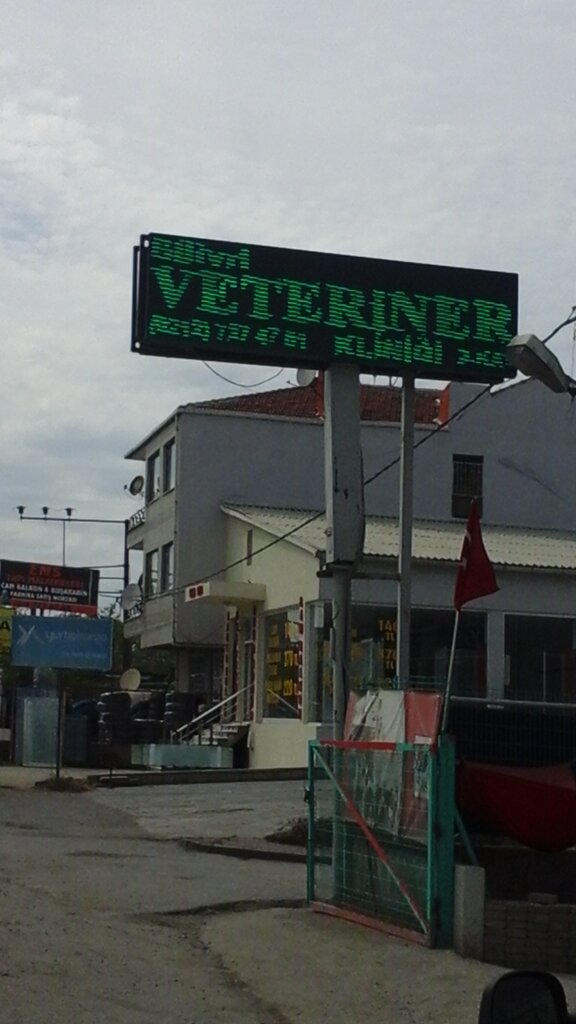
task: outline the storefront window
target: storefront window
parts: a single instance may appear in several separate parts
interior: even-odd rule
[[[411,682],[423,688],[444,689],[447,677],[455,616],[453,611],[413,609],[412,614],[411,647]],[[486,694],[486,613],[462,611],[459,621],[452,679],[452,692],[456,695],[483,698]]]
[[[291,609],[265,616],[265,672],[264,717],[273,718],[293,718],[300,717],[300,667],[301,649],[299,627],[299,608],[295,607]]]
[[[559,701],[568,702],[576,701],[576,656],[574,648],[573,620],[562,618],[507,615],[505,622],[505,645],[507,672],[505,695],[508,699],[519,699],[549,702]]]
[[[393,689],[396,685],[397,608],[391,606],[355,605],[352,610],[352,638],[349,689],[361,692],[371,689]],[[454,622],[454,612],[412,609],[411,638],[411,684],[420,688],[440,690],[445,686]],[[460,617],[453,673],[453,693],[462,695],[484,697],[486,689],[485,614],[464,611]],[[310,645],[311,684],[310,718],[328,724],[332,717],[332,688],[330,652],[331,607],[328,602],[323,605],[314,605],[309,618],[307,634]]]

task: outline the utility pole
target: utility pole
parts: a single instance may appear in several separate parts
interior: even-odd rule
[[[324,381],[325,413],[325,446],[326,538],[326,569],[332,578],[332,670],[333,692],[333,739],[343,739],[349,680],[351,624],[351,583],[354,572],[362,557],[365,527],[360,430],[360,382],[357,367],[345,365],[333,365],[325,373]]]

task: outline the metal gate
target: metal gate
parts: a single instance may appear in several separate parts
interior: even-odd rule
[[[366,923],[429,945],[452,945],[454,853],[454,753],[452,744],[443,738],[438,745],[405,743],[338,741],[310,742],[309,755],[308,899],[316,909]]]

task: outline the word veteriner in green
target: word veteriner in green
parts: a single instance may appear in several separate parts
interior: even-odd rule
[[[191,269],[163,264],[151,267],[167,312],[193,309],[199,314],[257,322],[263,325],[281,322],[292,325],[312,325],[337,331],[344,330],[385,333],[399,331],[461,343],[472,342],[504,346],[511,338],[512,311],[508,305],[483,298],[465,299],[442,294],[410,294],[401,290],[359,289],[331,283],[300,281],[284,277],[273,279],[237,269],[236,273],[220,272],[204,267]]]

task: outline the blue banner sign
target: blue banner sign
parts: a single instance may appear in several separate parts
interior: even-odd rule
[[[13,619],[12,642],[12,665],[18,666],[86,669],[108,671],[112,663],[112,621],[108,619],[85,619],[74,617],[52,617],[20,616],[16,615]]]

